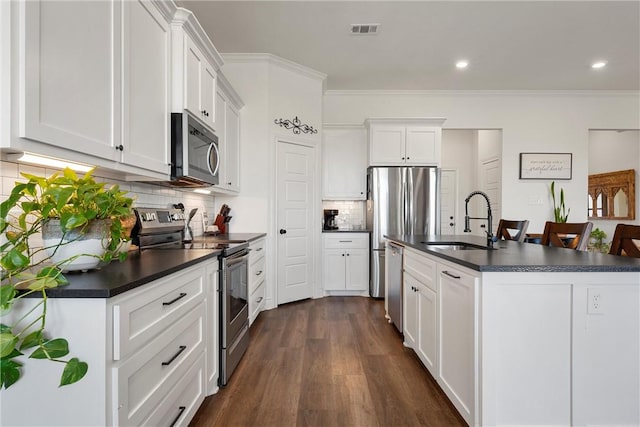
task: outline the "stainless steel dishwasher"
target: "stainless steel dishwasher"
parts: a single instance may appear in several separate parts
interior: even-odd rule
[[[403,281],[402,277],[403,273],[403,247],[393,243],[388,243],[386,247],[387,277],[388,307],[388,313],[390,320],[396,327],[401,334],[403,331]]]

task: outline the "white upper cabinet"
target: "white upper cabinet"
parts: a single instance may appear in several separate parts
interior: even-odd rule
[[[13,2],[18,17],[16,45],[20,64],[14,84],[18,98],[19,125],[11,144],[18,149],[28,145],[29,150],[58,157],[83,161],[111,169],[163,177],[168,176],[169,132],[170,21],[176,6],[168,2],[132,1],[71,2],[65,1],[35,1]]]
[[[420,166],[439,166],[441,159],[441,128],[444,118],[400,118],[396,119],[367,119],[365,123],[369,132],[369,166],[392,166],[397,165]]]
[[[120,156],[115,147],[120,144],[115,118],[118,92],[117,87],[118,58],[112,51],[117,39],[117,10],[121,4],[112,1],[96,2],[28,1],[21,4],[19,30],[24,41],[19,50],[20,62],[20,126],[18,136],[79,152],[87,152],[105,159],[115,160]]]
[[[217,122],[216,99],[216,90],[218,78],[218,71],[223,62],[221,57],[195,17],[191,12],[183,8],[179,8],[172,23],[173,69],[173,91],[172,112],[188,111],[217,133],[219,127],[224,125]]]
[[[322,156],[323,196],[323,200],[366,200],[366,193],[367,146],[366,131],[362,126],[352,127],[338,127],[324,126],[323,131],[323,141]]]
[[[122,146],[118,147],[122,153],[121,162],[146,169],[169,172],[169,155],[170,113],[169,108],[170,84],[169,80],[170,66],[170,27],[157,8],[150,3],[137,0],[123,2],[123,50],[122,61],[124,74],[122,80],[123,88],[122,117],[123,121]]]
[[[219,145],[221,160],[220,177],[219,184],[213,188],[225,193],[238,193],[240,189],[240,110],[244,105],[238,95],[233,89],[223,75],[219,73],[218,86],[215,102],[216,106],[216,134],[219,139],[218,143]]]

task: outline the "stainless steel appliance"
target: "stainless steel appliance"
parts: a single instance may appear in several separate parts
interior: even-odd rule
[[[218,147],[218,138],[212,131],[204,126],[194,117],[188,113],[171,113],[171,180],[170,185],[184,187],[198,187],[215,185],[219,183],[220,157]]]
[[[403,247],[389,242],[386,252],[388,260],[388,264],[389,268],[387,274],[388,279],[387,288],[388,301],[387,305],[388,309],[388,314],[392,322],[401,334],[403,331],[403,291],[402,293],[403,285],[402,273],[403,265]]]
[[[385,285],[385,246],[384,235],[398,235],[411,234],[434,235],[439,229],[439,170],[434,167],[369,167],[367,181],[367,202],[366,221],[367,229],[372,230],[371,253],[370,296],[378,298],[384,297]]]
[[[338,227],[336,218],[339,212],[337,209],[324,209],[323,214],[324,214],[323,219],[323,230],[336,230],[340,227]]]
[[[248,242],[214,241],[203,239],[194,239],[190,242],[183,241],[183,230],[185,226],[185,216],[182,209],[134,208],[137,220],[132,233],[133,243],[144,250],[181,249],[205,249],[220,250],[220,260],[219,301],[219,328],[218,335],[220,346],[220,368],[219,385],[225,386],[249,344],[248,277]]]

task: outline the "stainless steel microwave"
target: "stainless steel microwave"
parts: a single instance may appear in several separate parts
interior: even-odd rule
[[[171,113],[171,185],[183,187],[199,187],[217,185],[219,181],[220,159],[217,136],[188,113]]]

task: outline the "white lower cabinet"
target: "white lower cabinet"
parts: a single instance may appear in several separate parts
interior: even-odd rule
[[[205,332],[206,354],[205,352],[206,384],[206,395],[211,395],[218,391],[219,363],[218,339],[219,329],[219,264],[216,260],[206,264],[206,274],[207,280],[205,294],[206,315]]]
[[[369,282],[369,233],[337,233],[323,233],[323,283],[325,291],[355,291],[361,294],[368,290]]]
[[[249,246],[250,250],[249,261],[249,288],[248,293],[249,299],[248,304],[250,324],[254,322],[258,315],[264,308],[266,304],[265,295],[266,297],[266,259],[265,255],[266,247],[266,243],[265,238],[260,238],[251,242]]]

